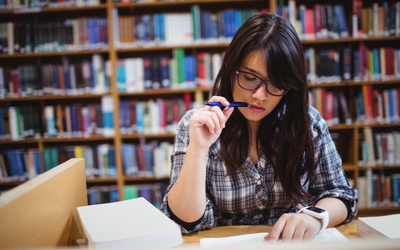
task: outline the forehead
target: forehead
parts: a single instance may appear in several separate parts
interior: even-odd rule
[[[240,65],[242,70],[248,71],[257,75],[262,78],[266,79],[268,78],[267,69],[267,63],[265,59],[265,57],[262,51],[256,50],[251,52],[242,60],[242,61]]]

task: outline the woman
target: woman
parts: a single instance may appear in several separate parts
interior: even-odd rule
[[[273,14],[262,13],[254,16],[244,23],[236,34],[227,50],[213,89],[210,102],[220,102],[226,107],[222,110],[218,107],[202,107],[196,110],[188,111],[180,121],[175,139],[172,161],[171,179],[161,210],[180,225],[184,234],[216,226],[229,225],[275,224],[271,232],[265,239],[274,242],[281,238],[285,240],[295,240],[312,239],[321,229],[352,221],[357,212],[357,191],[350,186],[341,165],[341,159],[336,150],[325,122],[317,111],[308,105],[308,91],[303,50],[296,32],[287,20]],[[231,102],[247,102],[251,107],[234,108],[228,107]],[[313,205],[310,209],[298,211],[304,204]]]

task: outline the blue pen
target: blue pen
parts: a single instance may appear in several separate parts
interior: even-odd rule
[[[250,104],[242,102],[233,102],[227,107],[250,107]],[[215,106],[221,107],[225,107],[222,103],[218,102],[206,102],[205,105],[208,106],[214,107]]]

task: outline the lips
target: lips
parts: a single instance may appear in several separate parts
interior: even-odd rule
[[[261,106],[257,105],[250,105],[249,109],[253,111],[253,112],[260,113],[266,110],[265,109],[265,108]]]

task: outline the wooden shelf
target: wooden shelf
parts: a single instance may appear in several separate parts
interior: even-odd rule
[[[0,182],[0,186],[16,186],[24,183],[24,181],[13,181],[9,182]]]
[[[128,176],[124,176],[124,180],[127,181],[169,181],[169,177],[159,178],[158,178],[154,176],[140,176],[134,177]]]
[[[346,163],[343,163],[342,166],[343,170],[346,171],[354,171],[355,169],[355,165]]]
[[[331,87],[351,86],[371,85],[390,84],[400,84],[400,79],[396,80],[392,80],[378,81],[350,81],[346,82],[344,81],[329,83],[308,83],[308,87],[311,88]]]
[[[118,94],[121,96],[137,96],[156,95],[164,95],[175,94],[192,93],[198,91],[202,91],[206,92],[208,91],[212,91],[212,87],[207,87],[209,88],[201,88],[181,89],[152,89],[146,90],[142,92],[128,93],[126,93],[122,92]]]
[[[354,129],[355,127],[355,125],[353,124],[335,124],[337,125],[328,126],[328,129],[331,130],[335,130],[350,129]]]
[[[121,137],[123,139],[137,139],[141,138],[156,139],[167,139],[174,138],[175,134],[176,133],[172,133],[154,134],[139,134],[136,133],[132,134],[128,134],[130,135],[122,134]]]
[[[128,52],[135,52],[152,51],[167,50],[171,50],[176,48],[193,49],[215,48],[227,48],[229,45],[229,43],[211,43],[207,44],[207,43],[202,44],[198,43],[200,44],[186,44],[178,45],[158,46],[145,46],[126,48],[122,48],[116,49],[117,53]]]
[[[184,1],[166,1],[147,3],[115,3],[114,2],[113,7],[120,8],[127,8],[131,6],[135,8],[146,7],[158,7],[175,6],[179,5],[180,6],[186,5],[201,4],[213,4],[226,3],[239,2],[243,2],[243,0],[186,0]],[[265,0],[248,0],[245,2],[265,2]]]
[[[358,166],[358,170],[361,171],[370,169],[374,170],[379,169],[400,169],[400,165],[396,165],[388,166],[381,165],[377,166],[372,166],[374,167],[368,166]]]
[[[5,58],[3,59],[12,58],[18,58],[35,57],[54,56],[73,55],[83,55],[88,54],[103,53],[107,53],[110,51],[107,49],[100,49],[96,50],[92,50],[72,51],[68,51],[52,52],[32,53],[17,53],[12,55],[6,54],[0,54],[0,59]]]
[[[3,98],[2,100],[0,97],[0,102],[18,101],[32,101],[49,100],[68,99],[74,99],[85,98],[83,99],[90,98],[99,98],[106,95],[111,95],[111,93],[107,92],[108,93],[100,94],[92,94],[72,95],[51,95],[35,96],[15,97]]]
[[[78,6],[64,7],[55,7],[35,8],[20,9],[10,10],[0,11],[0,15],[7,14],[26,14],[39,13],[54,12],[58,12],[79,11],[91,10],[100,9],[106,9],[107,5],[108,4],[98,4],[100,5],[90,6],[84,6],[76,7]]]
[[[82,142],[95,141],[112,140],[115,138],[113,137],[97,136],[93,136],[91,137],[81,137],[61,138],[38,138],[40,139],[29,138],[16,141],[10,140],[0,140],[0,144],[18,144],[37,143],[58,142]]]
[[[329,43],[348,42],[360,42],[375,41],[394,40],[399,40],[400,38],[400,36],[387,36],[389,37],[379,36],[381,37],[377,37],[357,38],[352,38],[352,37],[333,39],[334,38],[323,39],[303,40],[301,40],[301,43],[304,44],[314,44]]]
[[[399,211],[400,213],[400,206],[396,207],[392,206],[387,207],[382,206],[382,207],[365,208],[363,207],[358,209],[359,212],[363,212],[378,211]]]
[[[115,182],[118,180],[115,178],[102,177],[99,177],[95,178],[86,178],[86,182],[89,183],[96,183],[111,182]]]

